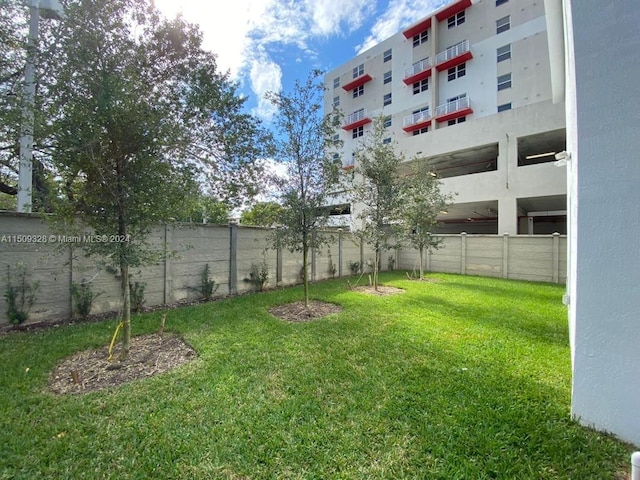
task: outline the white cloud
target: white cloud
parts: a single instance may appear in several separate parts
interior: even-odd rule
[[[257,95],[258,105],[252,113],[269,122],[278,109],[265,98],[266,92],[279,92],[281,89],[282,71],[279,65],[270,59],[262,47],[260,47],[250,60],[250,67],[249,72],[252,91]]]
[[[316,55],[308,45],[310,39],[340,34],[342,30],[353,31],[362,25],[366,16],[375,10],[375,0],[234,0],[225,3],[224,8],[214,2],[204,2],[197,0],[155,0],[156,5],[165,15],[172,17],[180,13],[189,21],[199,24],[204,33],[204,47],[218,55],[218,64],[222,71],[229,70],[233,78],[242,83],[247,77],[259,104],[255,113],[268,121],[275,111],[263,98],[265,92],[270,90],[279,91],[281,86],[282,69],[268,55],[269,47],[275,45],[296,46],[305,56]]]
[[[361,44],[356,47],[356,52],[359,54],[400,31],[404,27],[416,22],[420,18],[424,17],[445,4],[448,0],[391,0],[386,11],[382,14],[372,27],[370,35]]]

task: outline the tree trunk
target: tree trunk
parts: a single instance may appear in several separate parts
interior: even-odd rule
[[[120,360],[126,359],[129,353],[131,337],[131,320],[130,297],[129,274],[128,275],[129,265],[121,265],[120,270],[122,278],[121,289],[123,297],[122,316],[122,350],[120,356]]]
[[[303,242],[303,282],[304,298],[304,302],[305,308],[309,308],[309,296],[308,273],[308,243],[304,235]]]
[[[424,278],[423,260],[424,254],[424,247],[420,245],[419,252],[420,257],[419,260],[419,280],[423,280]]]

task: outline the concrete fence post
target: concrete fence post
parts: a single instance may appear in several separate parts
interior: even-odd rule
[[[170,240],[172,240],[168,224],[164,224],[164,228],[163,230],[164,236],[163,240],[164,240],[163,250],[164,254],[163,269],[163,303],[168,304],[172,303],[172,277],[170,269],[171,269],[169,255],[169,248]]]
[[[338,268],[337,270],[338,278],[341,278],[343,274],[342,269],[343,271],[343,233],[341,228],[338,233]]]
[[[237,251],[238,229],[238,225],[235,223],[230,223],[230,239],[229,262],[229,266],[228,289],[230,295],[234,295],[237,294]]]
[[[553,283],[559,283],[559,253],[560,235],[558,232],[554,232],[552,238],[553,243],[552,266],[552,279]]]
[[[509,233],[504,232],[503,237],[503,241],[502,264],[502,278],[508,278],[509,266]]]
[[[462,275],[466,274],[466,252],[467,234],[466,232],[462,232],[460,236],[461,240],[460,263],[460,272]]]
[[[276,242],[276,286],[281,286],[283,279],[283,261],[282,248],[279,236],[278,235]]]
[[[317,264],[316,266],[317,258],[317,249],[313,247],[311,249],[311,281],[315,281],[316,280],[317,270]],[[316,236],[314,232],[312,235],[312,245],[314,245],[315,244]]]

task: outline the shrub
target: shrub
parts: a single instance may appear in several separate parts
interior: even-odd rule
[[[352,261],[354,262],[349,262],[349,267],[352,275],[358,275],[360,272],[361,274],[361,263],[358,261]]]
[[[251,265],[249,276],[249,282],[253,284],[259,291],[263,291],[263,290],[269,279],[269,267],[267,263],[263,261],[260,265],[254,264]]]
[[[390,255],[388,258],[388,269],[389,271],[393,271],[395,268],[395,259],[393,255]]]
[[[133,312],[138,313],[142,312],[143,304],[145,303],[144,294],[146,283],[136,281],[132,283],[130,281],[130,294],[131,308]]]
[[[94,299],[100,294],[98,293],[94,293],[91,288],[90,283],[86,283],[82,282],[78,283],[73,282],[71,285],[71,294],[74,302],[75,310],[82,319],[86,319],[90,314]]]
[[[12,276],[10,266],[7,267],[7,284],[4,296],[7,303],[7,314],[9,322],[14,325],[20,324],[28,319],[29,310],[35,302],[36,294],[39,287],[39,282],[28,283],[27,278],[26,267],[20,262],[16,267],[16,271],[13,276],[16,284],[12,284]]]
[[[330,257],[329,259],[328,266],[328,272],[331,278],[334,278],[337,272],[337,267]]]
[[[199,292],[205,301],[210,301],[217,290],[219,286],[214,280],[210,278],[210,268],[208,262],[204,268],[201,277],[201,284]]]

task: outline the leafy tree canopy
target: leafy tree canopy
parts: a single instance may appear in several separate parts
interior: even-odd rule
[[[240,223],[246,225],[265,226],[267,227],[279,224],[283,211],[283,207],[276,202],[270,201],[268,202],[259,202],[250,208],[242,212],[240,219]]]

